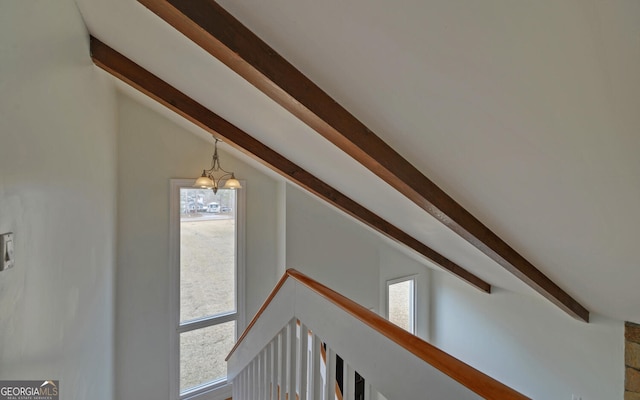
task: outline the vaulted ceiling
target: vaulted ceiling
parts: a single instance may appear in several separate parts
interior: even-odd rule
[[[640,178],[640,77],[640,3],[634,0],[509,2],[505,1],[416,1],[324,0],[320,2],[284,0],[254,1],[222,0],[221,5],[431,180],[589,311],[615,318],[640,322],[640,257],[636,251],[640,228]],[[76,0],[91,34],[236,126],[490,284],[537,296],[531,289],[494,261],[286,110],[135,0]]]

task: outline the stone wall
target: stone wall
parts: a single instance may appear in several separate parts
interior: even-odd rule
[[[628,322],[625,325],[625,363],[626,367],[625,372],[625,400],[640,400],[640,325]]]

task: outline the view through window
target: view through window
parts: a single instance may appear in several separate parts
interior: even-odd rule
[[[208,386],[226,383],[226,363],[224,359],[235,342],[238,316],[237,263],[237,205],[235,190],[220,189],[215,196],[212,190],[183,187],[179,189],[180,207],[179,239],[180,243],[179,276],[179,325],[177,329],[179,337],[179,391],[181,395]]]
[[[415,335],[415,278],[401,278],[387,282],[387,309],[389,321],[397,325]]]

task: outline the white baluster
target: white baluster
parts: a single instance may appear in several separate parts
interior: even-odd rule
[[[280,400],[286,400],[286,374],[287,352],[287,342],[286,327],[280,332],[279,336],[280,340],[279,345],[280,350],[279,359],[279,375],[278,379],[280,392],[279,397]]]
[[[257,369],[258,365],[258,359],[256,358],[255,357],[251,364],[251,378],[250,382],[251,388],[251,399],[255,399],[257,398],[258,388]]]
[[[351,366],[347,364],[346,360],[343,360],[343,400],[355,400],[355,371]]]
[[[244,399],[244,387],[242,379],[242,371],[240,371],[236,376],[236,381],[238,388],[238,399],[240,400]]]
[[[296,379],[297,371],[297,333],[297,319],[294,318],[289,324],[288,331],[288,347],[289,345],[288,354],[287,365],[288,375],[288,392],[290,400],[296,400],[297,383]]]
[[[232,385],[232,398],[236,398],[237,399],[239,398],[238,387],[238,383],[237,376],[236,379],[235,377],[231,383]]]
[[[335,375],[336,371],[336,363],[335,354],[333,350],[326,345],[326,389],[327,395],[326,400],[335,400],[336,388],[335,389],[336,383]]]
[[[354,390],[350,384],[349,379],[349,368],[346,360],[343,359],[342,364],[342,376],[338,376],[338,375],[336,370],[336,380],[341,377],[342,383],[342,388],[341,395],[343,400],[348,398],[348,393]]]
[[[296,392],[297,398],[293,400],[299,400],[300,396],[301,376],[301,354],[302,352],[300,335],[301,325],[301,321],[296,319],[295,335],[296,341],[296,359],[295,363],[296,367],[295,371],[296,387],[295,394]]]
[[[255,360],[254,374],[254,378],[253,381],[255,386],[254,395],[254,399],[258,400],[259,399],[261,398],[261,383],[260,374],[262,359],[262,352],[260,352]]]
[[[278,379],[279,359],[279,353],[280,355],[279,346],[279,333],[272,342],[273,344],[272,362],[271,375],[271,385],[272,383],[271,391],[272,395],[270,400],[277,400],[279,395],[278,389],[279,377]]]
[[[266,361],[268,348],[268,344],[260,354],[259,369],[259,374],[258,378],[259,386],[260,387],[259,391],[258,400],[266,400],[266,392],[265,377]]]
[[[365,379],[365,386],[364,400],[372,400],[373,396],[372,390],[373,392],[373,387],[369,384],[366,383],[367,382]]]
[[[301,324],[300,329],[300,380],[300,400],[308,400],[309,370],[309,331],[305,324]]]
[[[244,390],[243,383],[241,377],[241,373],[239,373],[236,377],[234,384],[235,387],[236,385],[238,399],[241,400],[244,398],[243,391]]]
[[[248,397],[249,399],[253,399],[253,387],[252,383],[253,373],[253,363],[250,363],[247,367],[246,371],[247,371],[246,375],[247,381],[247,391]]]
[[[264,379],[265,393],[264,400],[272,400],[271,386],[272,380],[272,373],[273,367],[272,363],[273,341],[267,345],[266,349],[266,353],[264,375]]]
[[[249,370],[249,369],[248,365],[244,370],[243,377],[243,385],[245,388],[245,400],[247,400],[251,399],[250,392]]]
[[[312,336],[312,350],[311,352],[313,360],[312,366],[313,380],[312,382],[313,386],[313,400],[319,400],[323,398],[324,381],[323,374],[324,362],[322,358],[322,344],[318,337],[314,333]]]
[[[243,371],[243,385],[245,394],[244,398],[247,400],[250,399],[249,377],[249,371],[250,367],[248,364]]]
[[[261,399],[261,396],[262,382],[260,373],[261,369],[263,355],[263,351],[260,351],[254,361],[255,362],[255,366],[254,371],[255,369],[254,383],[256,387],[255,390],[255,398],[256,400]]]
[[[251,368],[252,364],[250,363],[245,369],[245,385],[247,389],[247,399],[251,399],[252,395],[251,374]]]

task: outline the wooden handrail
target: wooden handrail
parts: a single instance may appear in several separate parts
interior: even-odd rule
[[[346,312],[394,342],[425,362],[447,375],[462,385],[486,399],[515,400],[525,400],[529,398],[494,379],[421,339],[335,291],[294,269],[288,269],[268,297],[238,340],[225,360],[228,361],[289,277],[296,280]]]

